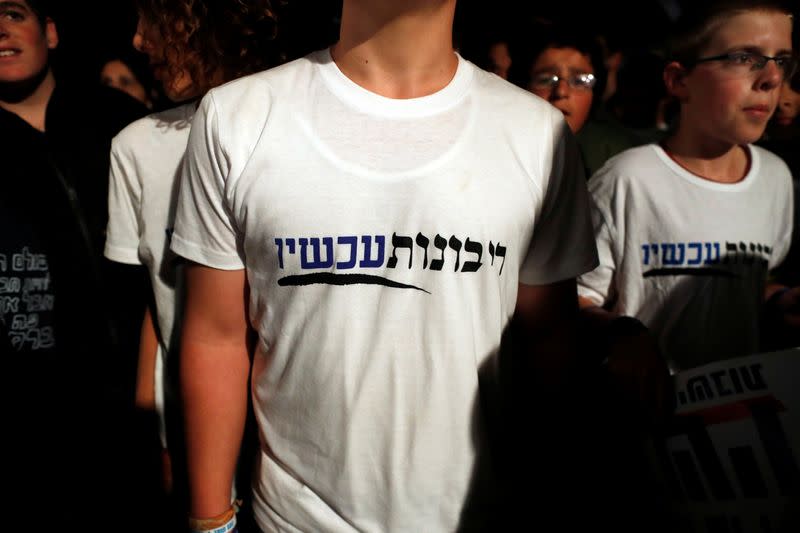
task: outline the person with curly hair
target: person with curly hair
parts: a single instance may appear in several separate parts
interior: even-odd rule
[[[180,452],[180,417],[169,384],[174,382],[171,360],[177,349],[178,336],[174,334],[180,328],[181,269],[168,249],[178,187],[177,179],[198,99],[211,88],[240,76],[265,69],[282,61],[275,40],[277,30],[276,17],[270,0],[138,0],[137,5],[139,18],[133,46],[147,56],[155,77],[162,83],[165,95],[180,106],[152,114],[131,124],[117,135],[112,142],[106,257],[121,263],[145,265],[150,274],[153,299],[142,323],[136,394],[136,404],[146,428],[142,450],[151,449],[160,440],[163,458],[164,499],[181,492],[179,484],[182,479],[179,460],[170,461],[170,452]]]

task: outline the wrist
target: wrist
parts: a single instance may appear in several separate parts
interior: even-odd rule
[[[604,353],[606,358],[617,352],[619,346],[632,339],[639,338],[648,335],[649,330],[642,322],[635,318],[630,316],[617,316],[606,323],[601,336]]]
[[[630,316],[618,316],[607,322],[605,330],[605,336],[606,340],[609,345],[622,338],[633,337],[650,331],[642,322],[635,318]]]
[[[199,518],[189,517],[189,526],[191,533],[229,533],[237,531],[236,526],[237,526],[236,513],[232,505],[229,509],[219,515],[208,518]]]
[[[783,296],[791,290],[791,287],[784,286],[777,289],[769,296],[765,302],[765,307],[769,310],[779,310],[781,306],[780,305],[780,301]]]

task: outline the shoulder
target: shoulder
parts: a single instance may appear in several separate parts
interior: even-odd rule
[[[770,197],[774,206],[782,206],[791,217],[793,198],[795,197],[794,184],[790,168],[784,160],[774,153],[762,147],[750,145],[753,156],[753,164],[757,166],[757,183],[761,184],[751,188],[751,194],[761,197]]]
[[[236,79],[211,90],[206,94],[201,103],[199,113],[209,133],[224,145],[229,144],[252,147],[270,122],[274,122],[279,117],[286,117],[308,93],[308,88],[315,74],[313,59],[314,54],[277,67]]]
[[[166,110],[150,114],[131,123],[121,130],[112,140],[112,153],[119,155],[128,154],[139,151],[150,153],[157,151],[172,150],[173,146],[170,141],[185,142],[188,136],[196,103],[191,102]]]
[[[480,100],[480,104],[486,112],[491,113],[499,118],[512,119],[511,124],[530,125],[541,128],[543,122],[553,125],[565,124],[562,113],[545,100],[505,80],[494,74],[481,69],[470,62],[465,61],[469,68],[473,69],[475,91]]]
[[[238,109],[246,113],[249,105],[255,105],[259,107],[270,106],[276,99],[292,97],[302,87],[302,83],[308,80],[313,76],[315,63],[321,53],[317,52],[274,68],[252,74],[233,80],[211,90],[208,95],[213,101],[218,113],[235,113]]]
[[[653,165],[661,166],[663,163],[659,154],[660,149],[657,144],[648,144],[627,149],[612,157],[607,161],[598,173],[603,172],[615,171],[619,172],[626,171],[635,172],[638,170],[647,170],[651,169]]]
[[[631,194],[645,194],[653,189],[652,185],[653,181],[661,181],[657,178],[667,169],[659,154],[657,145],[651,144],[628,149],[611,158],[597,171],[590,178],[588,182],[588,188],[594,204],[600,207],[605,206],[609,208],[614,205],[623,209]]]
[[[473,71],[473,94],[477,116],[475,127],[487,144],[492,140],[502,140],[502,144],[531,174],[543,190],[547,188],[547,181],[555,164],[562,164],[556,161],[566,158],[577,157],[578,147],[562,113],[547,101],[535,95],[469,63]]]
[[[760,169],[762,173],[767,172],[773,175],[776,175],[787,178],[791,181],[791,173],[787,164],[783,159],[771,151],[763,147],[755,145],[750,145],[750,148],[759,161]]]
[[[627,149],[608,159],[605,163],[590,179],[590,189],[592,184],[623,182],[630,182],[650,173],[657,168],[662,168],[664,165],[658,153],[658,146],[650,144]]]

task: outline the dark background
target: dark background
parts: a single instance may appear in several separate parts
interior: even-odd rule
[[[629,46],[646,47],[664,33],[668,18],[659,0],[641,0],[635,3],[613,0],[599,2],[578,2],[566,0],[554,2],[531,2],[527,0],[459,0],[456,19],[456,37],[459,45],[466,47],[483,42],[491,36],[513,32],[525,38],[525,30],[539,17],[554,19],[583,28],[592,33],[600,32]],[[96,75],[104,59],[118,50],[129,51],[136,24],[136,15],[131,0],[86,0],[79,3],[54,0],[53,4],[61,41],[57,56],[58,66],[70,75]],[[341,0],[287,0],[280,10],[284,46],[291,58],[325,46],[336,39]]]

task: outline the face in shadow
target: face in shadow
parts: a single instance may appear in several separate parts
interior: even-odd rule
[[[148,108],[152,108],[152,103],[148,97],[145,87],[132,71],[129,66],[119,59],[114,59],[105,63],[100,71],[101,83],[126,93],[132,97],[146,105]]]
[[[535,94],[547,100],[564,114],[566,121],[574,134],[582,128],[589,116],[593,100],[593,88],[596,80],[589,56],[572,47],[562,48],[549,47],[545,49],[535,60],[531,67],[531,79],[528,89]]]

